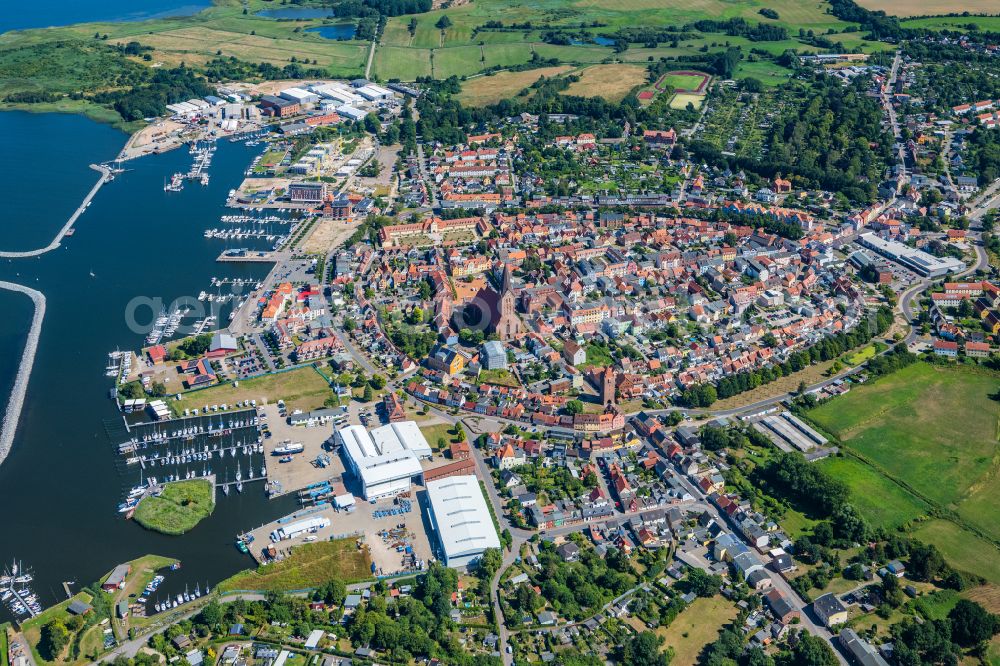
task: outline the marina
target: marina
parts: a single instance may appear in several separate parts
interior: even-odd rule
[[[235,467],[240,463],[244,493],[231,492],[197,532],[178,540],[137,528],[115,510],[131,489],[149,477],[185,476],[186,468],[203,474],[206,462],[149,467],[129,463],[113,446],[151,427],[116,432],[123,422],[118,403],[106,399],[124,363],[134,378],[135,358],[130,350],[114,359],[110,351],[140,349],[149,330],[135,330],[123,315],[137,294],[161,301],[167,316],[183,306],[180,297],[194,304],[200,289],[208,291],[211,278],[260,282],[268,268],[233,264],[221,269],[213,263],[220,248],[199,242],[205,229],[218,225],[221,216],[236,212],[223,206],[227,192],[238,184],[255,149],[222,141],[213,157],[211,183],[176,194],[162,192],[163,175],[187,170],[192,156],[181,150],[130,161],[129,170],[103,186],[86,209],[86,225],[78,224],[74,237],[63,237],[57,251],[30,254],[31,261],[1,261],[0,279],[33,288],[45,312],[21,293],[0,291],[12,322],[5,330],[9,353],[2,367],[5,403],[16,385],[15,413],[5,439],[10,454],[0,467],[0,485],[14,502],[5,519],[8,534],[34,534],[52,510],[58,510],[65,538],[82,544],[101,533],[104,546],[84,549],[52,548],[52,539],[18,539],[17,556],[34,567],[32,586],[42,607],[64,598],[63,580],[96,581],[115,563],[131,559],[135,552],[170,552],[186,561],[186,569],[168,577],[165,589],[220,580],[246,567],[246,559],[233,549],[220,548],[211,533],[234,534],[251,520],[266,521],[295,509],[294,497],[269,499],[250,478],[259,477],[264,454],[214,456],[209,466],[235,492]],[[10,224],[5,232],[4,251],[46,247],[95,184],[90,162],[115,156],[127,138],[120,132],[80,116],[0,112],[0,128],[13,138],[12,148],[30,155],[26,172],[14,175],[5,208],[12,220],[32,214],[33,224]],[[177,335],[201,321],[208,331],[227,313],[192,311],[182,320]],[[45,386],[69,386],[72,398],[61,403],[57,417]],[[17,375],[26,339],[37,349],[31,367]],[[41,208],[37,203],[52,186],[64,195]],[[88,490],[81,493],[79,484],[63,482],[70,478],[89,478]],[[104,422],[114,419],[115,437],[109,442]],[[159,444],[142,453],[164,452],[170,447]],[[0,619],[15,619],[4,603]],[[162,307],[156,306],[146,320],[155,319]],[[66,346],[65,331],[72,331],[72,343]],[[135,223],[138,210],[144,211],[141,225]],[[0,548],[8,563],[13,551]],[[43,467],[48,470],[44,480],[36,472]],[[243,435],[244,444],[257,436]],[[176,270],[181,257],[185,270]]]
[[[15,560],[11,565],[0,573],[0,600],[16,618],[21,619],[38,616],[42,611],[42,607],[30,586],[34,578],[30,570],[26,569],[23,564]]]
[[[214,143],[201,144],[201,142],[196,142],[191,144],[190,153],[195,156],[192,166],[187,173],[175,172],[171,177],[169,183],[164,183],[164,192],[179,192],[183,189],[185,180],[195,180],[205,187],[209,184],[210,176],[207,170],[211,165],[216,148]]]

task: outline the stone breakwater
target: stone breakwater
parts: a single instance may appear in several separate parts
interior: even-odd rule
[[[80,206],[75,210],[73,214],[48,245],[44,247],[25,251],[0,251],[0,257],[7,258],[21,258],[37,256],[51,251],[59,247],[62,240],[70,230],[100,189],[112,176],[111,170],[105,166],[92,164],[90,167],[101,173],[100,178],[84,199]]]
[[[0,430],[0,465],[5,460],[10,451],[19,421],[28,384],[35,358],[45,313],[46,301],[44,294],[38,291],[15,283],[0,281],[0,289],[23,293],[31,298],[34,304],[34,313],[32,323],[28,333],[21,360]]]

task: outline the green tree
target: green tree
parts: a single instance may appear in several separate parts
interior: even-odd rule
[[[441,30],[445,30],[452,25],[452,21],[450,19],[447,15],[442,15],[440,19],[435,23],[435,27]]]
[[[777,660],[778,666],[838,666],[839,663],[829,643],[820,638],[805,632],[801,632],[798,637],[798,641],[790,652],[782,653]]]
[[[948,615],[952,628],[951,632],[953,640],[963,647],[970,647],[991,639],[1000,629],[1000,617],[990,613],[978,603],[965,599],[960,599]]]
[[[68,629],[64,623],[60,620],[53,620],[43,626],[41,630],[41,635],[38,647],[39,651],[44,658],[49,661],[57,661],[60,655],[70,640],[70,634]]]
[[[488,548],[483,553],[479,562],[479,566],[482,576],[487,579],[492,579],[493,575],[499,570],[502,565],[502,554],[499,548]]]
[[[670,651],[660,652],[664,639],[650,631],[643,631],[631,637],[621,649],[621,662],[633,666],[668,666],[673,655]]]
[[[584,410],[584,406],[582,401],[574,399],[575,400],[569,400],[565,405],[565,410],[568,414],[572,415],[581,414]]]

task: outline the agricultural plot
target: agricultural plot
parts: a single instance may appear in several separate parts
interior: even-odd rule
[[[430,50],[395,47],[378,47],[375,53],[373,68],[384,79],[397,78],[406,81],[414,81],[417,77],[430,76],[431,72]]]
[[[518,92],[527,87],[542,77],[550,77],[570,71],[571,66],[559,66],[518,72],[502,72],[494,75],[472,78],[463,83],[461,91],[458,96],[462,103],[471,106],[485,106],[516,96]]]
[[[999,482],[991,478],[994,471],[993,458],[997,452],[997,422],[1000,406],[987,396],[996,390],[997,379],[994,375],[959,369],[945,369],[921,363],[917,363],[867,386],[863,386],[810,412],[810,417],[843,442],[869,459],[890,474],[905,481],[933,501],[954,508],[984,492],[995,497]]]
[[[968,12],[970,14],[982,14],[995,13],[997,9],[996,0],[964,0],[956,5],[946,0],[859,0],[858,4],[870,10],[881,10],[888,14],[902,17],[915,16],[930,16]]]
[[[589,66],[577,73],[581,80],[571,84],[563,94],[587,97],[602,97],[610,101],[619,101],[634,88],[645,83],[647,79],[645,68],[637,65],[619,64]]]
[[[874,524],[894,527],[939,508],[956,513],[957,523],[935,519],[920,525],[913,534],[937,545],[957,567],[973,571],[995,581],[1000,579],[1000,559],[996,547],[961,526],[968,525],[995,539],[1000,539],[1000,523],[995,510],[995,498],[1000,486],[997,470],[999,405],[988,397],[997,389],[997,375],[988,372],[963,368],[947,368],[917,363],[870,384],[862,386],[811,411],[809,417],[871,464],[858,460],[830,460],[822,464],[851,488],[853,501]]]
[[[968,25],[973,24],[980,30],[1000,32],[1000,16],[970,16],[950,16],[919,18],[904,21],[903,26],[907,28],[921,28],[937,30],[969,30]]]
[[[924,502],[862,462],[848,456],[846,457],[831,457],[819,462],[820,467],[835,477],[845,482],[851,490],[852,502],[874,526],[894,529],[927,513],[929,506]]]
[[[436,78],[444,79],[453,75],[461,77],[476,73],[486,68],[482,61],[483,52],[480,46],[464,46],[432,50],[432,64],[433,74]]]

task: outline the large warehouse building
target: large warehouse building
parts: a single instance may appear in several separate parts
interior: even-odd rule
[[[883,256],[898,263],[922,276],[933,278],[940,277],[950,273],[957,273],[965,270],[966,264],[959,260],[952,257],[937,257],[926,252],[912,248],[902,243],[883,239],[871,233],[859,235],[858,244],[873,250]]]
[[[450,477],[428,482],[426,486],[428,501],[428,518],[438,538],[444,563],[449,567],[460,568],[476,562],[487,548],[500,548],[499,538],[476,475]]]
[[[335,433],[335,443],[340,446],[347,470],[360,480],[364,498],[369,501],[409,491],[412,478],[422,476],[422,468],[418,459],[431,456],[431,450],[426,440],[414,422],[401,422],[375,429],[369,433],[363,426],[353,425],[338,429]]]

